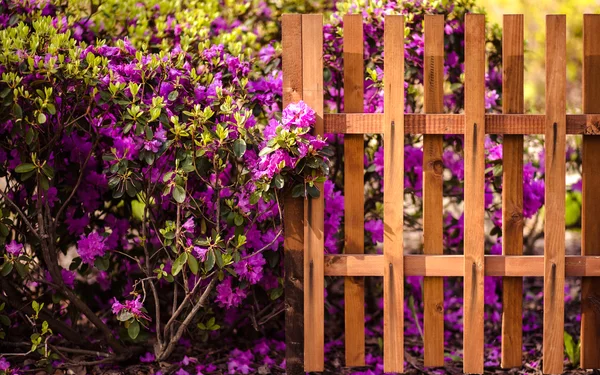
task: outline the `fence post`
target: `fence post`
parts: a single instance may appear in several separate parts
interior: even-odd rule
[[[304,200],[300,198],[293,198],[289,189],[284,198],[284,268],[285,308],[286,372],[290,375],[304,375],[304,299],[303,288],[304,272],[303,268],[304,234]],[[303,91],[302,66],[302,16],[298,14],[283,14],[282,19],[282,50],[283,90],[283,106],[301,100]]]
[[[566,17],[562,15],[547,15],[546,20],[546,123],[545,138],[546,162],[544,244],[544,304],[543,349],[543,372],[556,374],[563,373],[564,343],[563,338],[564,324],[565,243],[565,181],[566,115]]]
[[[467,14],[465,24],[465,110],[464,155],[465,170],[464,205],[464,334],[463,372],[468,373],[483,373],[484,353],[484,253],[484,195],[485,159],[484,148],[485,126],[485,109],[484,105],[485,89],[485,16],[481,14]]]
[[[403,372],[404,358],[404,303],[403,234],[404,184],[404,16],[386,15],[384,33],[384,147],[384,178],[386,189],[384,193],[384,242],[383,246],[384,260],[383,296],[384,302],[384,372]]]
[[[318,198],[309,198],[305,200],[306,220],[304,228],[305,241],[304,246],[304,291],[305,309],[304,320],[305,344],[304,351],[305,371],[324,371],[324,198],[323,183],[316,183],[317,188],[322,192]],[[316,113],[316,121],[314,133],[318,135],[323,135],[323,95],[323,14],[302,15],[302,33],[303,99]]]
[[[443,135],[435,134],[424,134],[423,139],[423,224],[424,254],[443,255],[443,173],[444,167],[442,159],[443,147]],[[444,50],[444,15],[425,15],[424,30],[424,113],[443,113]],[[424,321],[424,365],[430,367],[437,367],[444,366],[444,304],[443,277],[424,277],[423,286]]]
[[[349,134],[344,136],[344,185],[345,207],[345,254],[364,254],[364,172],[364,134]],[[364,64],[363,41],[363,27],[362,14],[344,15],[343,45],[344,79],[344,113],[364,113]],[[345,315],[345,350],[346,366],[365,366],[365,329],[364,325],[365,313],[364,277],[346,277],[344,281]]]
[[[523,135],[504,135],[503,140],[502,231],[502,243],[503,255],[523,255]],[[503,79],[502,99],[503,107],[503,114],[510,114],[523,113],[524,109],[523,78],[524,74],[524,36],[523,15],[504,15],[503,20],[502,55]],[[523,295],[523,279],[519,277],[503,277],[503,304],[501,350],[501,364],[502,368],[517,367],[522,366],[522,317]]]
[[[600,211],[600,195],[598,189],[600,185],[600,137],[592,135],[583,135],[582,177],[583,181],[582,196],[582,255],[600,255],[600,221],[597,216]],[[600,278],[583,277],[582,282],[582,289],[581,352],[581,368],[600,369]],[[583,113],[600,113],[600,49],[600,14],[585,14],[584,21],[583,97]]]

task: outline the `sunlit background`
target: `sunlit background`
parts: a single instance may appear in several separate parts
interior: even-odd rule
[[[583,30],[583,13],[600,13],[600,0],[479,0],[478,4],[484,8],[487,13],[488,21],[502,25],[502,14],[524,14],[525,54],[525,73],[524,77],[525,93],[525,111],[533,113],[543,113],[545,106],[544,94],[545,76],[545,14],[566,14],[567,21],[567,113],[581,113],[582,109],[581,95]]]

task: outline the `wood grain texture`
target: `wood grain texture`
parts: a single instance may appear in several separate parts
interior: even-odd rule
[[[486,123],[485,134],[544,134],[545,128],[545,115],[529,114],[485,114]],[[460,114],[405,114],[405,134],[464,134],[464,115]],[[383,114],[370,113],[366,114],[360,113],[350,114],[343,113],[339,114],[325,114],[325,133],[342,134],[383,134]],[[567,116],[567,134],[577,134],[600,135],[600,115],[586,114],[588,115],[572,114]]]
[[[303,270],[304,222],[304,200],[300,198],[292,198],[291,191],[285,194],[283,205],[284,215],[284,259],[285,319],[286,359],[286,372],[291,375],[304,375],[304,345],[304,318]],[[282,55],[283,83],[283,105],[296,102],[302,99],[302,41],[301,34],[302,30],[301,15],[297,14],[285,14],[282,18],[282,39],[283,51]]]
[[[547,374],[559,374],[563,372],[564,347],[563,342],[564,319],[565,245],[565,168],[566,126],[566,17],[562,15],[547,15],[546,20],[546,124],[545,140],[546,158],[545,203],[546,210],[544,228],[544,315],[543,338],[543,372]]]
[[[582,176],[583,180],[582,195],[583,202],[582,215],[582,255],[600,255],[600,220],[598,216],[600,209],[600,138],[584,135],[583,139]],[[581,353],[581,368],[600,369],[600,278],[582,278],[582,285]],[[583,113],[600,113],[600,49],[600,14],[585,14],[584,22],[583,95]]]
[[[443,135],[429,135],[423,136],[423,226],[424,254],[443,254],[443,175],[444,167],[442,159],[443,145]],[[444,48],[444,15],[426,15],[424,26],[424,109],[426,113],[443,113]],[[424,366],[437,367],[444,365],[444,304],[443,277],[425,277],[423,284],[424,320]]]
[[[521,255],[523,251],[523,135],[504,135],[503,140],[502,228],[503,255]],[[524,38],[523,15],[504,15],[503,20],[502,58],[503,62],[503,86],[502,93],[503,113],[508,114],[522,113],[524,109],[523,78],[524,74]],[[522,366],[522,326],[523,282],[522,278],[503,278],[503,305],[501,347],[501,364],[502,368],[518,367]]]
[[[384,372],[403,372],[404,360],[404,307],[403,242],[404,174],[404,16],[385,15],[384,44],[385,57],[384,62],[384,176],[386,186],[384,197],[384,238],[383,249],[385,262],[383,286],[384,298]]]
[[[483,373],[484,347],[484,225],[484,178],[485,160],[484,147],[485,111],[484,107],[485,87],[485,16],[481,14],[467,14],[465,24],[465,118],[464,153],[465,172],[464,189],[464,291],[464,335],[463,372],[468,373]]]
[[[345,254],[364,254],[364,172],[364,134],[349,134],[344,137],[344,157],[345,235]],[[363,112],[364,108],[364,67],[363,44],[363,27],[362,14],[344,16],[343,50],[344,72],[344,109],[346,113]],[[345,317],[345,350],[346,366],[365,366],[365,313],[364,278],[358,277],[348,277],[344,279]]]
[[[319,198],[310,198],[305,205],[307,219],[305,224],[304,291],[305,308],[304,321],[305,342],[304,351],[304,359],[305,371],[323,371],[324,367],[324,272],[323,268],[324,254],[324,195],[320,194]],[[323,134],[323,59],[322,55],[323,43],[323,17],[320,13],[319,14],[302,15],[302,53],[303,75],[303,100],[316,112],[315,134]],[[323,184],[321,183],[316,186],[323,192]]]
[[[404,276],[460,277],[464,276],[464,255],[404,255]],[[355,255],[339,254],[339,255],[325,255],[325,276],[383,276],[384,268],[384,256],[375,254],[359,254]],[[485,276],[524,277],[544,277],[544,256],[515,256],[485,255]],[[600,256],[566,256],[565,267],[566,276],[575,277],[600,277]]]

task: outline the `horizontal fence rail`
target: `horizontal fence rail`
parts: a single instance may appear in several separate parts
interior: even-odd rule
[[[465,115],[461,114],[404,114],[404,134],[464,134],[465,126]],[[339,114],[324,114],[324,132],[338,134],[379,134],[384,132],[383,125],[383,113],[343,113]],[[513,134],[517,135],[530,134],[545,134],[545,115],[531,114],[486,114],[484,132],[488,134]],[[566,117],[566,134],[600,135],[600,114],[571,114]]]
[[[405,25],[403,16],[386,15],[384,35],[384,113],[363,113],[364,89],[363,23],[361,14],[343,17],[344,103],[346,113],[325,114],[323,106],[323,15],[283,15],[283,105],[303,100],[316,111],[315,134],[344,134],[344,163],[345,225],[344,254],[324,255],[324,198],[299,199],[286,196],[284,200],[287,373],[294,375],[325,370],[324,343],[325,338],[324,277],[344,277],[346,366],[365,366],[364,305],[364,277],[383,277],[384,372],[404,371],[404,277],[423,276],[424,366],[430,367],[444,366],[444,310],[443,277],[464,277],[464,325],[463,372],[484,373],[484,276],[503,277],[503,301],[501,346],[501,368],[522,367],[522,325],[523,277],[544,277],[543,373],[563,373],[564,289],[565,277],[582,277],[581,368],[600,368],[600,163],[600,107],[600,15],[584,15],[583,114],[566,114],[566,17],[561,15],[546,16],[546,114],[525,114],[523,93],[524,51],[523,15],[506,15],[503,19],[502,61],[503,77],[502,114],[485,114],[485,16],[470,13],[465,19],[465,108],[462,114],[443,114],[444,16],[426,14],[424,22],[424,113],[404,114],[404,55]],[[546,167],[545,202],[544,255],[523,255],[523,134],[545,135]],[[465,218],[464,255],[443,255],[443,136],[447,134],[464,134],[465,191],[464,210]],[[383,134],[385,184],[384,207],[383,254],[364,254],[364,134]],[[404,206],[404,134],[423,134],[423,254],[404,254],[403,234]],[[502,255],[485,255],[484,202],[485,157],[484,134],[503,134]],[[582,255],[565,255],[565,151],[567,134],[583,135],[582,240]]]

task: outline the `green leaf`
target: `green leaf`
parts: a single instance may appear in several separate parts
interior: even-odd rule
[[[32,171],[36,168],[34,164],[30,163],[25,163],[18,165],[15,169],[15,171],[18,173],[26,173]]]
[[[6,276],[11,272],[13,268],[13,264],[11,263],[5,263],[2,267],[1,272],[0,270],[0,275],[5,276]]]
[[[109,267],[110,264],[109,261],[108,257],[98,257],[100,258],[96,258],[94,262],[94,266],[101,271],[106,271]]]
[[[180,93],[176,90],[174,90],[169,93],[168,98],[169,101],[174,101],[178,98],[179,94]]]
[[[320,192],[316,186],[309,186],[311,185],[307,186],[307,191],[310,197],[311,196],[313,198],[317,198],[320,196]]]
[[[270,298],[271,300],[275,300],[280,297],[283,293],[283,288],[279,287],[279,288],[272,289],[270,292]]]
[[[128,330],[128,334],[131,339],[134,340],[137,338],[140,332],[140,326],[138,322],[136,321],[134,321],[129,325]]]
[[[179,274],[186,263],[188,259],[188,254],[189,253],[185,252],[181,254],[180,254],[178,258],[174,261],[172,268],[172,275],[175,276]]]
[[[242,215],[236,214],[235,215],[234,222],[236,226],[242,226],[244,222],[244,217]]]
[[[246,151],[247,145],[246,147],[246,142],[242,139],[238,139],[234,141],[233,145],[233,149],[235,154],[238,158],[243,156]]]
[[[215,255],[213,250],[211,250],[207,253],[207,257],[204,266],[205,266],[205,270],[206,272],[210,272],[214,266],[215,264]]]
[[[268,154],[276,150],[274,149],[276,148],[269,147],[265,147],[259,152],[259,156],[263,156]]]
[[[571,193],[567,193],[566,197],[565,214],[565,223],[567,227],[573,226],[577,224],[581,217],[581,205],[578,199],[577,194],[582,194],[573,192]]]
[[[175,185],[172,195],[176,202],[181,203],[182,203],[185,201],[186,193],[185,189],[182,187],[178,185]]]
[[[46,106],[47,108],[49,113],[53,115],[57,114],[56,113],[56,109],[54,105],[50,103]]]
[[[579,362],[580,358],[580,347],[574,341],[573,337],[568,333],[564,330],[564,341],[565,353],[573,366],[577,366]]]
[[[304,184],[296,184],[292,190],[292,197],[294,198],[303,197],[305,193]]]
[[[0,315],[0,324],[7,326],[7,327],[10,326],[11,322],[11,321],[8,316],[4,315]]]
[[[38,123],[40,124],[44,124],[47,120],[47,118],[45,114],[43,113],[39,113],[37,119]]]
[[[285,183],[284,179],[280,174],[276,174],[278,175],[274,176],[273,181],[274,185],[279,189],[281,189],[284,187],[284,183]]]
[[[132,213],[133,217],[139,221],[143,220],[145,205],[144,203],[139,201],[140,200],[133,200],[131,201]]]
[[[199,266],[197,259],[193,256],[188,256],[187,262],[190,269],[193,274],[196,275],[198,274]]]

